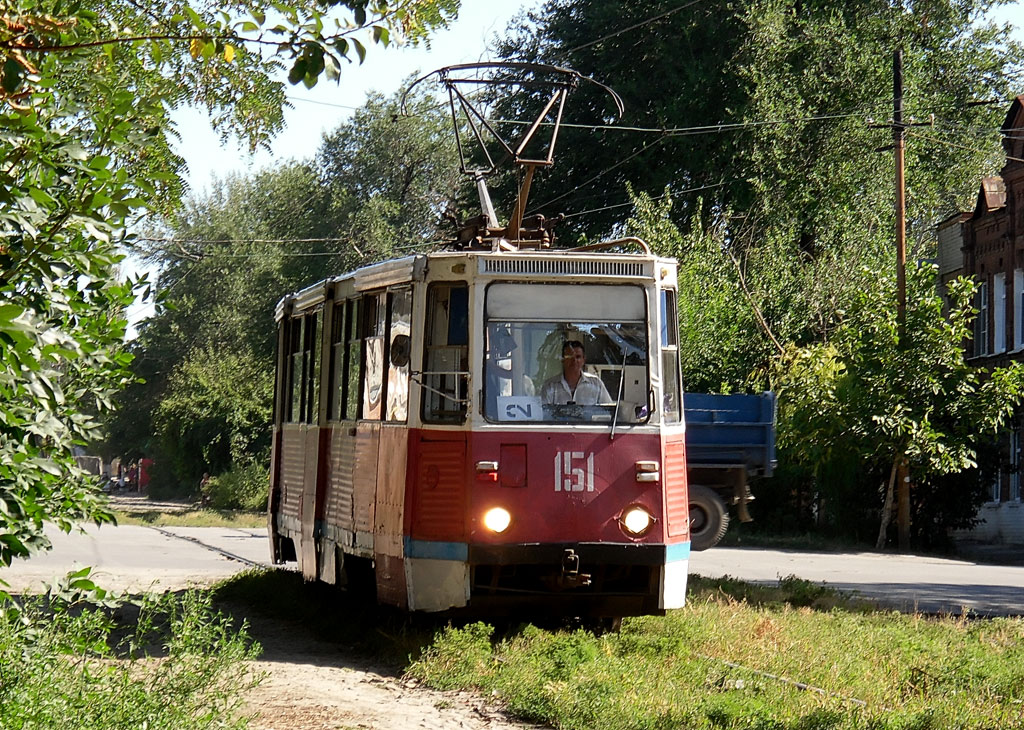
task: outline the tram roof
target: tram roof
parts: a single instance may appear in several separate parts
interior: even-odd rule
[[[486,262],[479,265],[480,273],[552,276],[599,276],[606,279],[627,278],[633,280],[654,280],[656,264],[675,264],[675,260],[650,253],[550,250],[493,251],[487,250],[436,251],[411,255],[367,265],[320,281],[283,297],[278,303],[275,312],[275,319],[280,320],[288,310],[304,310],[325,300],[329,289],[340,283],[352,282],[355,291],[368,291],[402,283],[425,280],[430,262],[448,259],[463,259],[470,261]],[[581,268],[580,263],[603,261],[607,266]],[[535,269],[530,263],[538,263]]]

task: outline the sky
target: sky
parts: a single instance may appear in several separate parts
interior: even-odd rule
[[[211,128],[205,112],[192,109],[180,110],[173,116],[183,138],[176,149],[187,161],[189,186],[196,192],[208,189],[211,181],[232,172],[255,171],[291,159],[311,158],[316,151],[323,133],[332,130],[349,116],[354,109],[363,105],[368,92],[375,91],[390,95],[399,89],[403,81],[413,74],[420,76],[444,66],[487,60],[488,42],[505,30],[509,20],[521,10],[539,7],[541,0],[462,0],[458,17],[451,27],[431,37],[430,47],[383,47],[367,44],[366,61],[361,65],[354,63],[343,67],[339,84],[323,78],[312,90],[300,85],[288,87],[287,96],[292,105],[285,113],[286,127],[272,143],[271,153],[261,152],[251,157],[235,144],[222,146],[218,135]]]

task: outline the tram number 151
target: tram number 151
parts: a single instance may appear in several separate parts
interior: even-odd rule
[[[594,492],[594,453],[587,453],[575,451],[560,451],[555,454],[554,464],[555,480],[555,491],[574,492]]]

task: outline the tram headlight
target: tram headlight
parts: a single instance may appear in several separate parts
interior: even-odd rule
[[[654,519],[652,515],[645,509],[639,506],[631,506],[625,510],[621,516],[619,521],[625,532],[632,536],[637,537],[641,536],[647,532],[652,526]]]
[[[500,507],[496,507],[487,511],[483,517],[483,522],[486,528],[496,533],[504,532],[509,526],[511,522],[511,515],[508,510]]]

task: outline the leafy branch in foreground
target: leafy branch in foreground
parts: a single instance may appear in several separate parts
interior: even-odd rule
[[[146,280],[119,281],[120,244],[130,244],[129,226],[144,216],[173,209],[180,197],[182,160],[173,152],[170,110],[188,102],[208,108],[216,124],[256,147],[282,126],[283,84],[273,79],[286,57],[306,64],[300,80],[313,81],[326,69],[318,54],[344,54],[341,42],[355,27],[377,24],[376,40],[384,45],[400,36],[416,42],[455,13],[458,0],[416,0],[394,4],[353,0],[324,8],[320,2],[273,3],[281,19],[266,27],[267,38],[278,37],[275,53],[266,55],[221,40],[264,27],[263,3],[240,0],[225,3],[222,10],[144,0],[89,0],[67,3],[56,0],[10,0],[0,10],[0,256],[0,566],[49,545],[42,526],[49,521],[66,531],[79,521],[112,521],[99,490],[74,463],[72,450],[99,437],[99,415],[112,408],[112,395],[130,381],[130,355],[123,350],[126,323],[123,312]],[[352,20],[336,18],[331,9],[351,11]]]

